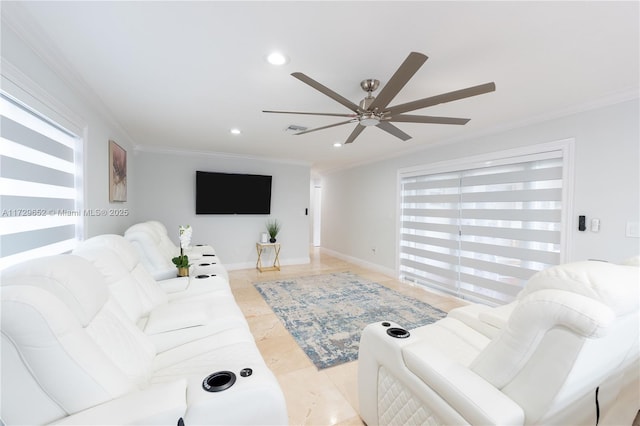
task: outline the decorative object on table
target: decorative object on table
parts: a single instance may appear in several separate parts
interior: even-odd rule
[[[115,142],[111,140],[109,142],[109,202],[123,202],[127,201],[127,160],[126,151]]]
[[[171,259],[178,269],[178,276],[182,277],[185,276],[189,276],[189,261],[188,256],[184,254],[184,249],[189,247],[191,239],[192,233],[192,228],[188,225],[184,226],[180,225],[179,228],[180,250],[180,255]]]
[[[266,224],[266,228],[270,237],[269,243],[275,243],[276,241],[276,237],[280,231],[281,227],[281,225],[277,219],[272,219],[274,220],[268,220]]]
[[[261,234],[260,243],[267,243],[269,239],[269,237],[268,233],[264,232],[262,233]]]
[[[434,322],[446,316],[446,313],[428,304],[352,273],[344,272],[253,283],[256,288],[300,346],[319,370],[357,359],[361,332],[366,325],[379,321],[392,320],[407,329],[411,329]]]

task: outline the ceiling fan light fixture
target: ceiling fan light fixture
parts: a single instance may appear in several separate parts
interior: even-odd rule
[[[363,114],[359,119],[359,124],[366,127],[371,126],[375,126],[379,124],[380,120],[375,114],[371,113],[367,113],[369,114]]]

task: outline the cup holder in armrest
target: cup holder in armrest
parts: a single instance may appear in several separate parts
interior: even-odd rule
[[[385,321],[386,322],[382,322],[381,325],[384,327],[390,327],[391,324],[390,323]]]
[[[202,384],[204,390],[208,392],[218,392],[223,391],[229,388],[234,384],[236,380],[236,376],[233,372],[229,371],[220,371],[211,374],[205,378]]]
[[[401,328],[393,327],[386,330],[387,334],[392,337],[397,338],[408,338],[410,335],[409,331],[406,330]]]
[[[200,275],[198,275],[194,278],[201,279],[202,279],[210,277],[210,275],[204,274]]]

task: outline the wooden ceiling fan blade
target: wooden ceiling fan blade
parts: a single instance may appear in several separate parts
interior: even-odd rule
[[[349,120],[337,123],[336,123],[329,125],[316,128],[303,131],[302,132],[294,133],[294,135],[299,135],[313,132],[325,129],[342,125],[354,122],[354,120]]]
[[[369,110],[372,111],[376,108],[381,109],[385,108],[393,99],[413,76],[426,61],[429,58],[425,55],[417,52],[411,52],[405,60],[396,71],[369,107]]]
[[[366,127],[359,125],[357,125],[344,143],[347,144],[354,142],[354,141]]]
[[[318,82],[309,77],[302,73],[298,72],[295,72],[290,75],[296,78],[317,90],[341,104],[352,111],[357,113],[359,110],[359,106],[340,95]]]
[[[382,121],[375,126],[383,130],[404,141],[411,139],[412,137],[401,130],[389,122],[387,121]]]
[[[396,116],[399,114],[436,105],[466,98],[495,91],[496,87],[494,82],[493,82],[480,85],[454,91],[443,94],[406,103],[394,106],[387,109],[385,113],[392,116]]]
[[[423,123],[443,124],[462,125],[467,123],[471,120],[467,118],[439,117],[433,116],[408,115],[397,115],[387,121],[394,122]]]
[[[272,113],[289,114],[312,115],[326,116],[345,117],[352,117],[354,118],[358,116],[355,114],[328,113],[303,112],[291,111],[282,111],[266,110],[261,111],[264,113]]]

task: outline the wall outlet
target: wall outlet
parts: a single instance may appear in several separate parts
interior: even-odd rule
[[[626,237],[639,238],[640,238],[640,222],[627,222],[626,225]]]

